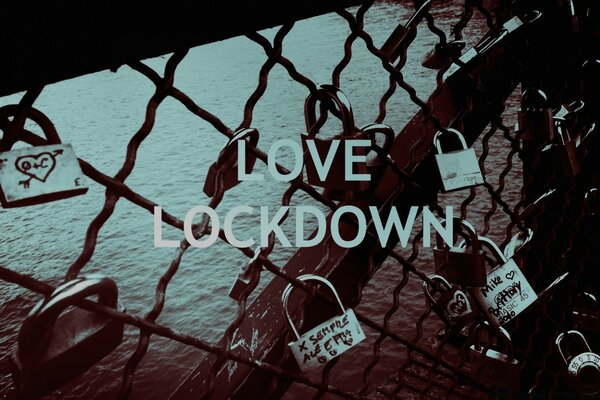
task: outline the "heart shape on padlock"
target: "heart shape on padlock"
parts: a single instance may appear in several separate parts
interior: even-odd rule
[[[36,155],[29,155],[18,157],[15,162],[15,165],[18,171],[32,178],[34,178],[44,183],[55,167],[56,163],[53,153],[45,152]]]
[[[469,302],[465,294],[461,291],[456,291],[452,300],[449,302],[447,307],[449,315],[454,318],[458,318],[467,315],[472,312]]]
[[[512,280],[513,280],[515,275],[515,271],[514,270],[510,272],[505,275],[507,279]]]

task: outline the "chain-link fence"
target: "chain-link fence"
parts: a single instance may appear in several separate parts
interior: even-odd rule
[[[578,328],[593,347],[598,344],[598,321],[593,296],[598,295],[598,281],[593,272],[600,263],[592,245],[597,231],[597,181],[596,144],[598,52],[594,41],[593,10],[590,5],[575,24],[570,6],[561,2],[484,2],[467,0],[448,34],[436,24],[435,5],[427,1],[416,5],[411,19],[403,21],[382,46],[377,46],[363,25],[374,1],[367,1],[352,11],[335,11],[351,30],[343,45],[344,55],[332,72],[330,86],[320,86],[298,69],[282,48],[294,23],[279,26],[272,42],[258,32],[246,32],[246,38],[262,47],[266,56],[256,88],[245,103],[242,122],[233,129],[174,85],[175,72],[188,51],[175,51],[169,58],[162,75],[140,61],[128,64],[156,87],[145,109],[145,120],[129,141],[123,165],[112,178],[80,158],[79,163],[84,174],[107,189],[103,207],[89,225],[80,255],[65,271],[64,280],[77,282],[96,251],[99,233],[112,216],[121,198],[153,213],[157,204],[125,184],[135,167],[140,146],[152,132],[157,110],[168,97],[177,101],[236,144],[240,134],[262,135],[263,127],[253,125],[253,112],[266,90],[272,68],[280,65],[310,98],[306,130],[314,134],[325,127],[328,112],[344,120],[341,102],[341,75],[352,62],[354,46],[361,42],[382,66],[372,73],[389,75],[389,88],[381,95],[375,120],[380,133],[385,131],[386,116],[397,111],[387,104],[394,96],[407,96],[420,110],[404,128],[396,130],[389,148],[380,144],[370,171],[378,176],[371,187],[341,191],[316,189],[302,174],[291,181],[281,200],[281,207],[312,203],[332,213],[343,206],[376,207],[382,216],[397,210],[405,222],[412,205],[424,206],[439,218],[446,218],[446,206],[454,204],[455,240],[465,238],[462,251],[439,244],[436,261],[432,249],[423,247],[424,231],[417,229],[406,246],[396,245],[401,238],[392,234],[386,246],[381,247],[373,221],[367,221],[366,239],[353,248],[340,247],[329,229],[321,242],[307,249],[300,249],[282,266],[269,257],[280,243],[274,231],[269,234],[268,246],[238,249],[248,260],[232,294],[238,304],[238,313],[216,342],[170,328],[157,322],[165,305],[169,283],[177,273],[183,256],[193,245],[182,236],[171,263],[157,283],[154,306],[144,316],[81,299],[78,306],[140,329],[137,345],[126,364],[118,398],[129,398],[138,368],[155,334],[204,351],[205,357],[172,398],[396,398],[575,397],[598,390],[598,358],[583,361],[570,381],[556,344],[557,337]],[[321,275],[334,285],[345,308],[352,308],[367,337],[344,354],[326,361],[315,371],[301,372],[287,343],[296,340],[283,314],[281,295],[287,284],[296,288],[287,307],[301,333],[335,315],[335,298],[298,277],[305,274]],[[17,105],[2,108],[0,151],[8,151],[17,141],[36,146],[61,142],[50,120],[33,103],[44,88],[30,88]],[[462,134],[469,148],[475,148],[485,183],[440,194],[435,139],[453,136],[456,130]],[[417,29],[429,29],[439,40],[423,64],[437,69],[436,86],[429,99],[421,98],[402,72]],[[205,191],[211,197],[207,206],[216,210],[235,182],[235,152],[229,143],[209,171]],[[55,288],[5,266],[0,267],[0,278],[48,296]],[[484,18],[489,31],[467,52],[462,33],[475,13]],[[498,310],[491,312],[485,300],[501,281],[513,280],[516,272],[522,279],[494,300]],[[340,222],[342,236],[353,237],[361,226],[347,214]],[[191,228],[197,239],[213,233],[208,214]],[[246,157],[267,164],[268,154],[250,139]],[[505,111],[507,99],[519,96],[518,86],[530,96],[524,96],[519,119],[512,108]],[[183,231],[185,222],[163,209],[162,222]],[[39,125],[47,138],[42,138],[24,127],[28,119]],[[477,274],[478,262],[484,271],[484,284],[466,283]],[[457,306],[457,320],[440,308]],[[582,353],[568,343],[564,355]],[[503,276],[489,282],[492,267]],[[350,132],[367,132],[368,128],[356,128],[351,120]],[[287,211],[277,223],[282,226],[291,214]],[[446,285],[435,273],[446,276],[452,285]],[[225,231],[218,231],[219,240],[228,241]],[[523,299],[529,283],[530,302]],[[291,172],[278,164],[280,174]],[[443,148],[453,143],[444,139]]]

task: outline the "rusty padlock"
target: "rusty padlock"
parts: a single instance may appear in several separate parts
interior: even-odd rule
[[[306,178],[309,184],[340,192],[360,192],[369,189],[369,181],[365,180],[352,181],[346,179],[345,171],[347,162],[345,155],[345,142],[351,140],[368,140],[364,133],[355,128],[354,119],[350,102],[343,92],[332,85],[321,85],[316,94],[310,94],[305,101],[305,118],[307,133],[300,136],[305,156],[310,154],[308,142],[313,142],[319,158],[324,168],[317,167],[313,157],[305,157]],[[341,134],[328,138],[317,138],[317,134],[327,118],[327,109],[337,111],[341,117],[342,127]],[[354,162],[352,173],[357,174],[368,174],[367,162]],[[362,146],[356,146],[352,155],[366,157],[366,148]],[[320,110],[326,113],[321,120],[317,120],[316,114],[317,102],[321,105]],[[330,158],[331,162],[329,170],[324,166]],[[334,141],[338,141],[337,148],[333,152]],[[325,176],[319,175],[319,170],[324,172]],[[328,157],[331,150],[333,156]]]
[[[581,168],[575,140],[571,137],[567,128],[565,125],[565,118],[554,118],[556,125],[556,135],[559,142],[554,144],[554,148],[564,174],[571,177],[576,176],[580,173]]]
[[[470,356],[473,363],[472,371],[477,380],[486,385],[494,387],[512,394],[516,393],[519,389],[520,383],[520,372],[521,364],[519,360],[515,358],[513,345],[509,334],[502,326],[494,330],[488,321],[483,321],[474,330],[475,343],[470,346]],[[486,330],[490,339],[496,338],[496,343],[490,343],[482,344],[481,335],[484,329]]]
[[[259,139],[259,132],[253,128],[242,128],[233,135],[219,154],[218,159],[209,168],[203,189],[204,193],[211,198],[216,194],[220,179],[223,186],[223,191],[229,190],[240,183],[238,175],[238,141],[245,140],[251,147],[256,147]],[[245,173],[250,174],[256,162],[256,155],[249,151],[246,144],[245,165]]]
[[[595,296],[593,294],[586,292],[581,292],[576,297],[572,313],[573,317],[574,325],[577,329],[587,332],[594,333],[600,333],[600,307]]]
[[[88,296],[97,295],[99,304],[125,311],[119,302],[117,285],[112,279],[96,275],[91,275],[70,281],[59,287],[49,296],[34,307],[24,321],[19,332],[17,350],[11,354],[10,361],[13,380],[21,397],[31,399],[39,397],[56,389],[71,379],[84,372],[114,350],[121,342],[124,329],[123,322],[75,307],[67,309]]]
[[[435,44],[434,48],[427,53],[422,60],[421,65],[424,67],[432,69],[440,69],[449,64],[460,57],[463,49],[464,49],[466,44],[463,40],[456,39],[447,42],[443,44],[439,43]]]
[[[241,296],[244,291],[250,283],[251,276],[250,275],[252,269],[257,262],[262,250],[262,247],[257,247],[252,258],[248,262],[240,271],[236,280],[231,288],[229,293],[229,297],[237,301],[241,298]]]
[[[442,294],[435,300],[430,283],[426,281],[423,282],[423,290],[432,310],[434,311],[450,330],[459,331],[468,324],[473,321],[473,309],[466,293],[457,286],[451,286],[449,282],[441,276],[433,274],[428,277],[431,282],[437,282],[440,289],[436,291]]]
[[[296,360],[300,370],[304,372],[322,365],[342,354],[365,339],[365,335],[355,314],[352,309],[345,309],[333,285],[323,277],[311,274],[307,274],[297,277],[301,281],[314,281],[325,285],[333,295],[340,314],[329,319],[301,335],[294,324],[288,309],[289,296],[294,289],[293,285],[289,284],[282,293],[283,314],[295,339],[288,344]]]
[[[469,223],[458,218],[453,218],[453,232],[469,240],[469,247],[450,247],[444,243],[440,234],[436,232],[436,246],[433,250],[435,268],[437,273],[443,276],[451,283],[466,287],[474,287],[485,286],[486,282],[486,270],[484,254],[481,249],[477,234],[473,226]]]
[[[554,126],[552,110],[550,108],[546,94],[542,90],[530,88],[524,91],[521,97],[521,109],[518,113],[518,121],[515,130],[520,133],[521,140],[528,141],[535,141],[539,143],[545,143],[554,139]]]
[[[567,367],[567,374],[569,382],[579,393],[585,397],[594,397],[600,395],[600,356],[592,351],[583,334],[576,330],[570,330],[565,333],[561,333],[556,339],[555,344],[559,352]],[[580,342],[579,350],[574,351],[566,351],[562,341],[568,338],[572,346],[574,340]]]
[[[365,137],[371,140],[372,144],[368,149],[366,163],[368,172],[371,176],[368,189],[362,191],[354,192],[353,199],[365,199],[371,197],[374,193],[385,171],[386,164],[385,159],[388,156],[393,144],[395,136],[393,129],[387,125],[378,123],[372,123],[361,128],[361,131]],[[341,200],[345,199],[346,191],[330,189],[325,189],[323,193],[324,197],[334,200]],[[383,134],[383,142],[380,147],[377,143],[377,134]]]
[[[5,135],[0,142],[0,148],[7,151],[0,151],[0,205],[5,208],[28,206],[67,198],[84,194],[88,191],[78,160],[71,145],[60,143],[60,139],[51,121],[40,111],[32,108],[28,112],[27,117],[38,124],[46,137],[45,141],[29,131],[19,132],[9,132],[7,128]],[[18,107],[11,105],[0,108],[0,120],[7,120],[15,117],[18,112]],[[14,144],[25,136],[31,141],[50,144],[36,144],[34,147],[11,149]],[[11,122],[7,122],[5,126],[10,127]]]
[[[496,259],[497,264],[489,273],[486,278],[486,284],[481,287],[473,288],[471,292],[480,305],[482,310],[487,316],[490,322],[497,326],[503,325],[515,317],[526,309],[537,299],[537,295],[513,258],[507,258],[496,244],[491,239],[480,236],[478,238],[481,246],[491,251],[492,256]]]
[[[435,159],[440,175],[442,186],[442,191],[445,192],[456,190],[483,184],[484,180],[474,148],[468,148],[465,140],[462,134],[455,129],[449,128],[446,132],[453,134],[459,141],[461,145],[461,149],[445,153],[442,151],[441,142],[441,137],[446,133],[443,131],[438,131],[433,138],[433,143],[436,150]]]

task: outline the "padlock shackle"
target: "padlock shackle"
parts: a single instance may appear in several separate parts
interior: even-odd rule
[[[433,274],[428,276],[430,281],[437,281],[441,283],[441,286],[445,287],[447,291],[450,291],[452,288],[450,284],[442,275]],[[432,294],[430,290],[430,285],[428,281],[423,281],[423,287],[424,293],[427,298],[432,306],[437,305],[437,300],[434,299]]]
[[[597,214],[600,208],[596,206],[594,210],[590,205],[591,200],[590,199],[594,194],[595,193],[599,191],[599,189],[595,187],[592,187],[585,193],[584,198],[584,210],[587,215],[591,215],[592,216]],[[596,196],[598,195],[597,193]]]
[[[561,142],[561,144],[565,145],[571,138],[568,128],[566,126],[566,120],[564,117],[560,117],[554,116],[553,118],[555,125],[555,131]]]
[[[42,132],[46,138],[46,142],[42,144],[60,144],[61,140],[55,127],[51,120],[43,113],[39,110],[33,107],[29,107],[26,114],[25,118],[34,121],[42,130]],[[5,105],[7,106],[0,107],[0,120],[6,120],[9,116],[16,117],[21,110],[21,106],[17,104]],[[0,151],[9,151],[15,143],[20,140],[19,134],[11,135],[6,135],[6,131],[4,136],[0,141]],[[22,132],[34,136],[39,140],[39,136],[32,133],[23,128]]]
[[[296,287],[291,283],[286,286],[287,287],[283,290],[281,299],[284,316],[290,329],[297,340],[300,338],[300,334],[294,324],[288,309],[289,298],[292,292]],[[297,277],[297,279],[304,282],[309,281],[315,281],[324,284],[334,296],[340,314],[344,314],[346,311],[340,298],[334,286],[326,279],[320,276],[312,274],[305,274]]]
[[[360,129],[366,137],[372,141],[372,143],[370,147],[370,151],[376,152],[378,157],[383,157],[387,156],[390,152],[395,138],[395,134],[392,128],[386,124],[378,123],[372,123],[364,126]],[[381,147],[377,145],[376,138],[376,133],[380,133],[384,135],[384,141]]]
[[[50,296],[42,300],[33,308],[25,319],[19,331],[18,348],[20,358],[25,362],[40,357],[46,350],[50,342],[54,325],[59,316],[70,306],[74,306],[79,301],[93,295],[98,295],[98,303],[113,308],[118,308],[118,289],[116,283],[111,279],[98,275],[91,275],[86,277],[81,277],[57,287]]]
[[[486,352],[492,347],[492,342],[486,346],[481,346],[481,333],[482,329],[486,329],[489,333],[497,339],[497,351],[500,350],[500,340],[504,343],[506,351],[505,354],[510,361],[515,359],[514,353],[514,349],[510,335],[506,329],[499,326],[494,329],[494,327],[488,320],[484,320],[477,325],[474,329],[472,333],[474,336],[474,345],[476,349],[480,350],[487,346]]]
[[[215,166],[219,169],[226,167],[234,167],[237,165],[238,155],[237,157],[238,150],[238,146],[237,144],[238,140],[245,140],[253,147],[257,146],[259,138],[259,133],[257,129],[253,128],[242,128],[237,130],[220,152]],[[247,163],[249,159],[247,156]]]
[[[453,217],[453,232],[468,240],[468,242],[475,252],[479,251],[482,248],[478,240],[478,236],[476,231],[474,227],[469,221],[463,220],[458,217]],[[436,245],[438,249],[442,249],[446,247],[442,237],[440,233],[436,231]],[[440,223],[447,223],[445,218]],[[454,247],[460,247],[459,245]]]
[[[329,84],[322,84],[317,90],[316,94],[310,93],[306,99],[304,109],[306,129],[309,137],[314,137],[327,118],[327,115],[321,124],[317,124],[318,120],[316,115],[317,111],[317,103],[319,100],[323,106],[329,99],[341,114],[342,128],[342,136],[347,137],[354,136],[355,130],[353,111],[349,100],[345,94],[338,88]]]
[[[522,92],[521,98],[521,109],[523,112],[534,111],[541,111],[549,108],[548,99],[546,94],[543,90],[530,88]]]
[[[496,243],[490,239],[482,236],[477,236],[482,248],[484,247],[490,250],[496,260],[502,265],[508,263],[508,258],[504,254]]]
[[[453,128],[447,128],[446,131],[439,131],[434,135],[433,142],[434,146],[436,150],[437,154],[444,154],[441,146],[441,142],[440,138],[443,134],[448,133],[454,134],[459,140],[461,144],[463,150],[469,149],[464,137],[461,132]]]
[[[576,330],[570,330],[562,333],[555,339],[555,344],[564,362],[568,365],[571,358],[567,359],[563,351],[562,346],[562,342],[566,336],[574,336],[580,339],[582,343],[583,343],[585,347],[587,352],[591,352],[592,351],[587,341],[582,333]]]

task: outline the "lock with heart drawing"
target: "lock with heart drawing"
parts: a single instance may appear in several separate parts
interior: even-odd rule
[[[85,185],[85,180],[77,158],[71,145],[62,143],[51,121],[41,112],[32,108],[27,112],[27,119],[31,120],[40,126],[46,138],[45,140],[27,129],[15,129],[15,119],[18,112],[17,106],[11,106],[0,107],[0,121],[5,121],[3,125],[3,135],[0,141],[0,204],[5,208],[28,206],[66,198],[86,193],[88,189]],[[11,149],[19,140],[33,145],[33,147]]]

